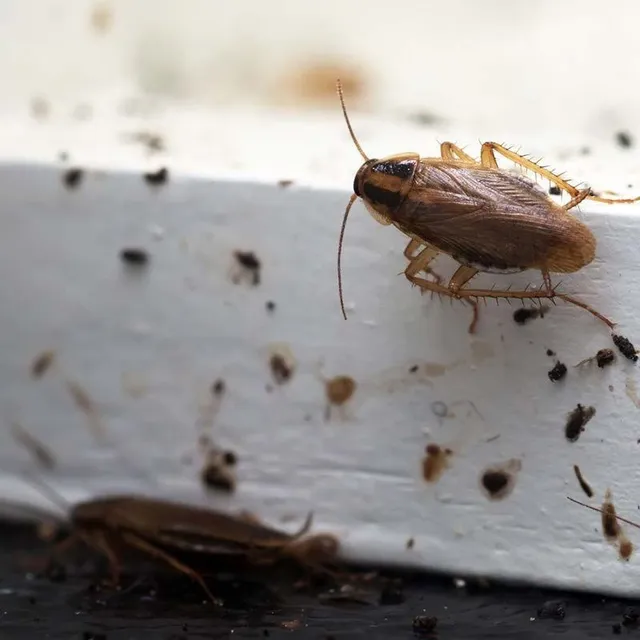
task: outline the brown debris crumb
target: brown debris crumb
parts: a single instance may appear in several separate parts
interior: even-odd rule
[[[78,167],[74,167],[66,170],[63,174],[63,184],[69,189],[74,189],[78,187],[82,181],[84,174],[84,170]]]
[[[438,445],[434,443],[429,443],[425,449],[425,455],[422,460],[422,471],[423,477],[426,482],[437,482],[449,465],[450,458],[454,452],[448,448],[442,448]]]
[[[561,362],[557,362],[554,366],[548,373],[549,378],[552,382],[556,382],[562,380],[566,376],[567,372],[567,368],[565,364]]]
[[[31,99],[30,108],[31,114],[34,119],[39,120],[43,120],[49,116],[50,112],[50,106],[48,101],[44,98],[40,96],[36,96]]]
[[[45,350],[38,355],[33,361],[30,368],[32,377],[39,380],[49,369],[55,361],[55,350]]]
[[[615,354],[612,349],[605,348],[600,350],[596,354],[596,363],[599,368],[603,368],[608,365],[615,361]]]
[[[228,465],[224,464],[224,459],[220,459],[219,455],[214,455],[208,459],[201,473],[201,478],[203,483],[207,488],[228,493],[235,491],[235,479],[232,472],[228,469]]]
[[[102,2],[96,4],[92,9],[90,17],[90,23],[93,30],[97,33],[101,35],[107,32],[111,27],[113,19],[112,9],[106,2]]]
[[[616,517],[616,510],[611,498],[611,494],[608,490],[601,508],[601,517],[603,533],[608,540],[616,540],[622,531],[619,523]]]
[[[340,406],[346,403],[353,395],[357,388],[357,384],[353,378],[345,375],[339,375],[327,380],[325,384],[325,390],[327,399],[332,405]]]
[[[168,169],[166,167],[162,167],[155,172],[148,172],[143,174],[143,177],[146,183],[152,186],[157,186],[165,184],[168,181],[169,175]]]
[[[586,407],[580,404],[577,404],[576,408],[567,415],[567,419],[565,427],[565,438],[571,442],[575,442],[584,430],[586,425],[596,413],[596,409],[592,406]]]
[[[272,355],[270,356],[269,365],[275,382],[280,385],[284,384],[291,380],[295,371],[295,361],[289,349],[285,347],[273,351]]]
[[[619,543],[619,548],[618,546],[620,560],[628,561],[633,553],[634,547],[631,541],[623,536]]]
[[[593,489],[591,487],[584,478],[580,469],[578,465],[573,465],[574,472],[581,488],[586,495],[590,498],[594,495]]]
[[[283,179],[278,181],[278,186],[282,188],[286,188],[292,185],[294,181],[290,179]]]
[[[638,356],[635,348],[633,344],[625,337],[618,334],[613,334],[612,339],[616,347],[617,347],[624,357],[634,362],[638,361]]]

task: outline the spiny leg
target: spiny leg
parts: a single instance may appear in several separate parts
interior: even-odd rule
[[[570,194],[572,201],[563,206],[567,211],[587,198],[595,201],[609,204],[620,203],[631,203],[640,201],[640,197],[625,199],[619,199],[603,198],[592,193],[590,189],[580,190],[547,168],[540,165],[526,157],[511,150],[495,142],[484,142],[481,149],[481,164],[487,168],[499,169],[495,156],[496,152],[517,164],[547,179],[558,187]]]
[[[441,145],[441,158],[447,161],[462,161],[478,165],[478,161],[469,155],[456,144],[449,142],[443,142]]]
[[[469,266],[461,265],[456,271],[449,282],[449,288],[454,294],[456,293],[479,272],[479,270]],[[473,314],[472,319],[468,331],[470,334],[474,334],[479,320],[479,308],[478,301],[468,298],[463,300],[472,306]]]
[[[415,276],[421,271],[428,273],[432,276],[437,284],[441,283],[443,278],[428,266],[440,253],[440,251],[428,245],[423,248],[418,254],[413,255],[414,250],[422,245],[416,240],[411,240],[407,246],[404,253],[405,257],[409,260],[409,264],[404,273],[410,279],[408,274]]]
[[[153,557],[163,560],[173,568],[178,571],[188,576],[199,584],[213,604],[218,605],[222,605],[221,601],[213,596],[202,577],[192,569],[179,561],[156,546],[151,544],[134,534],[130,533],[122,533],[122,538],[131,545],[145,552]]]

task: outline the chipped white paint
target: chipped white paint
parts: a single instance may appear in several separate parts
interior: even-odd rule
[[[515,325],[509,305],[482,307],[477,336],[468,336],[469,308],[420,296],[402,277],[404,239],[394,230],[379,226],[356,205],[345,241],[344,278],[350,320],[345,322],[339,313],[335,273],[337,231],[358,161],[338,113],[282,113],[266,107],[181,105],[163,96],[146,117],[126,117],[120,108],[135,86],[123,70],[127,56],[149,33],[115,1],[115,33],[83,51],[76,76],[37,87],[46,77],[35,68],[20,79],[11,75],[15,96],[50,93],[53,114],[39,124],[7,98],[1,125],[0,344],[0,449],[1,499],[31,508],[54,508],[19,477],[25,470],[39,475],[71,501],[106,492],[148,492],[234,510],[249,509],[270,522],[294,529],[312,508],[317,528],[336,532],[347,555],[362,559],[635,595],[640,593],[640,558],[621,564],[615,549],[603,540],[597,515],[567,502],[566,495],[581,496],[572,468],[577,463],[601,500],[610,487],[619,512],[632,517],[637,510],[639,411],[633,402],[638,367],[620,357],[610,368],[571,367],[611,343],[606,329],[588,314],[563,304],[525,326]],[[513,140],[592,186],[627,193],[627,183],[640,183],[638,153],[617,149],[611,138],[622,112],[631,128],[639,116],[621,108],[609,118],[604,100],[575,117],[565,103],[562,137],[542,136],[536,122],[483,115],[477,125],[460,111],[433,130],[381,115],[352,115],[366,151],[381,155],[412,149],[431,154],[441,139],[474,142],[479,136]],[[584,272],[565,278],[565,287],[620,323],[620,332],[640,343],[639,311],[634,293],[640,283],[638,207],[586,205],[581,214],[598,238],[598,257]],[[197,438],[204,425],[212,440],[239,455],[235,495],[205,494],[197,478],[201,461]],[[41,472],[10,434],[13,421],[47,444],[60,462],[55,472]],[[489,501],[478,484],[482,471],[509,464],[517,475],[513,491],[502,501]],[[338,411],[326,412],[325,379],[348,374],[358,383],[354,397]],[[439,482],[427,485],[422,477],[422,457],[429,442],[454,450]],[[260,285],[233,281],[235,250],[254,251],[261,263]],[[598,409],[576,444],[564,439],[565,415],[579,403]],[[286,345],[296,364],[291,378],[278,385],[268,364],[275,345]],[[152,261],[140,274],[125,270],[117,255],[124,246],[146,247]],[[68,381],[80,383],[95,402],[100,417],[92,426],[69,395]],[[128,136],[141,130],[161,133],[168,151],[150,156]],[[56,349],[57,363],[40,381],[31,380],[28,366],[43,349]],[[77,24],[65,13],[54,35],[68,44],[56,61],[66,63]],[[81,94],[89,67],[111,59],[101,85]],[[66,190],[60,178],[67,165],[88,169],[78,189]],[[567,379],[553,385],[546,376],[553,363],[547,348],[570,367]],[[168,184],[151,188],[140,173],[165,165],[171,170]],[[177,51],[200,14],[170,30]],[[513,91],[548,96],[546,75]],[[94,116],[81,122],[69,118],[80,100],[94,106]],[[478,278],[478,283],[527,283],[527,275]],[[223,378],[227,389],[215,401],[210,396],[211,383]],[[393,64],[393,74],[414,91],[416,82]],[[26,19],[16,3],[4,25]],[[155,21],[171,24],[167,1]],[[55,159],[63,149],[71,155],[65,166]],[[276,184],[282,178],[295,181],[285,189]],[[637,42],[619,37],[620,48]],[[556,11],[547,25],[561,24]],[[587,133],[584,123],[600,122]],[[200,86],[188,73],[188,86]]]

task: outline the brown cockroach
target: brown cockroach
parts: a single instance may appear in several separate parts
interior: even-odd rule
[[[551,281],[551,273],[567,274],[576,272],[591,263],[595,255],[596,239],[589,227],[568,212],[587,199],[605,203],[636,203],[640,198],[614,199],[597,196],[589,188],[579,189],[546,167],[498,143],[486,142],[482,144],[479,162],[450,141],[440,144],[440,157],[422,157],[416,153],[401,153],[381,159],[370,159],[359,144],[348,117],[341,85],[338,79],[337,88],[343,113],[351,139],[364,160],[354,179],[354,191],[344,213],[339,240],[338,259],[338,284],[341,310],[346,320],[342,289],[341,262],[342,247],[347,218],[355,200],[360,197],[374,219],[384,225],[393,225],[410,239],[403,254],[410,261],[404,272],[408,280],[422,290],[467,302],[473,306],[474,317],[469,329],[472,334],[476,326],[478,300],[531,300],[538,303],[558,298],[584,309],[613,329],[615,324],[586,303],[558,291]],[[531,269],[540,270],[544,285],[538,289],[471,289],[466,286],[479,273],[517,273]],[[570,195],[571,200],[561,207],[532,180],[500,168],[496,159],[497,154],[546,179]],[[439,254],[447,254],[460,264],[445,287],[430,265]],[[432,274],[433,280],[428,280],[418,274]]]
[[[312,524],[312,513],[308,516],[304,524],[297,532],[290,534],[259,523],[253,518],[231,515],[209,509],[135,495],[105,496],[82,502],[71,508],[68,519],[70,535],[57,546],[58,553],[79,540],[105,556],[109,562],[112,584],[116,585],[120,582],[121,564],[119,551],[126,547],[131,547],[167,564],[195,580],[214,604],[220,603],[210,591],[201,575],[171,554],[168,550],[223,556],[235,555],[246,557],[257,564],[271,563],[282,557],[291,558],[308,567],[332,573],[323,567],[334,559],[338,552],[338,540],[330,534],[306,535]],[[52,491],[46,486],[47,495],[51,497]]]

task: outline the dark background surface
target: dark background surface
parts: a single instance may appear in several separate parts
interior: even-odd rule
[[[468,580],[465,587],[455,586],[453,579],[440,576],[380,576],[355,589],[355,598],[330,594],[331,584],[302,585],[288,572],[238,572],[225,568],[214,577],[207,568],[207,582],[216,596],[226,601],[219,609],[204,600],[202,592],[190,579],[153,564],[136,561],[125,568],[120,591],[98,585],[106,567],[91,553],[74,552],[64,564],[44,572],[50,546],[40,540],[32,528],[0,523],[0,639],[35,638],[117,640],[157,639],[184,640],[199,638],[312,638],[320,640],[363,638],[370,640],[404,638],[514,638],[523,639],[558,637],[571,639],[640,636],[634,602],[593,596],[493,585]],[[435,632],[427,634],[412,629],[415,616],[434,616],[438,619]]]

